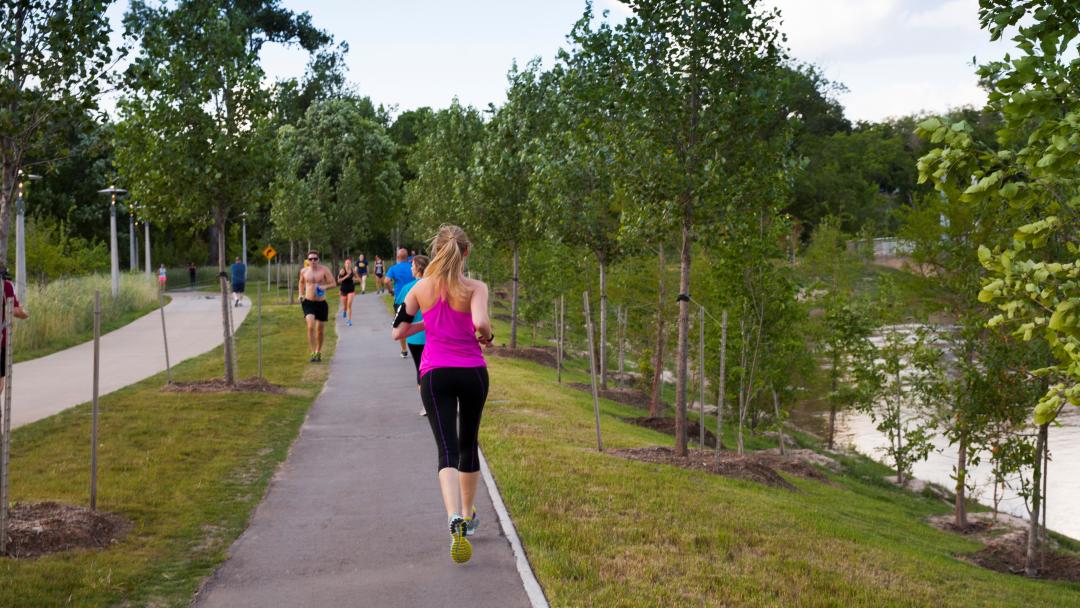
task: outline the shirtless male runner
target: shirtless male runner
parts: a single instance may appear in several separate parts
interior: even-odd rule
[[[307,324],[307,335],[311,353],[310,362],[321,362],[321,352],[324,336],[324,326],[328,319],[328,304],[326,300],[326,290],[337,283],[328,268],[319,264],[319,251],[312,250],[307,253],[308,266],[301,271],[298,283],[300,301]]]

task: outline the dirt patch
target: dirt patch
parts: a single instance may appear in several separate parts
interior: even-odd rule
[[[118,514],[90,510],[86,508],[52,502],[16,504],[11,510],[8,530],[10,537],[7,556],[20,559],[38,557],[44,555],[73,549],[102,548],[107,547],[121,540],[131,529],[131,523]]]
[[[795,487],[772,468],[760,462],[751,455],[740,456],[722,451],[719,463],[715,459],[715,452],[710,450],[690,450],[687,457],[677,457],[672,448],[664,447],[611,449],[607,453],[633,460],[670,465],[688,469],[708,472],[732,478],[756,482],[772,487],[796,491]]]
[[[512,348],[504,346],[499,346],[488,349],[485,353],[497,356],[529,360],[540,364],[554,368],[557,364],[557,353],[555,348],[551,347],[524,347]]]
[[[646,392],[638,389],[630,388],[609,388],[598,390],[600,397],[624,404],[645,409],[649,407],[650,395]],[[591,387],[589,384],[577,383],[572,383],[567,385],[591,394]],[[667,403],[661,403],[660,409],[671,408]]]
[[[286,393],[285,387],[272,384],[262,378],[249,378],[238,381],[232,388],[225,383],[224,379],[214,378],[206,381],[186,382],[176,382],[169,384],[162,388],[162,392],[199,393],[239,392]]]
[[[1000,572],[1023,575],[1025,570],[1026,556],[1026,535],[1012,535],[1005,539],[997,540],[988,544],[981,550],[963,557],[979,566]],[[1052,550],[1048,550],[1038,569],[1038,578],[1080,582],[1080,556]]]
[[[636,418],[624,419],[630,423],[670,435],[675,437],[675,418],[671,417],[640,417]],[[716,436],[706,428],[705,433],[705,447],[716,447]],[[696,442],[699,435],[699,431],[696,424],[692,424],[688,429],[689,439]]]

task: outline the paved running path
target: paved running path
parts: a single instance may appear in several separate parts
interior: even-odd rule
[[[195,606],[239,608],[248,607],[510,608],[530,606],[508,542],[501,532],[486,488],[481,484],[477,505],[482,526],[473,538],[474,557],[466,565],[454,565],[449,558],[449,536],[437,483],[435,449],[427,419],[417,415],[420,408],[412,360],[399,358],[397,345],[389,339],[390,318],[380,297],[356,296],[353,328],[337,320],[339,339],[324,392],[317,398],[286,463],[279,470],[248,529],[230,549],[231,556],[198,594]]]
[[[15,364],[13,374],[15,387],[12,396],[12,426],[17,427],[53,415],[66,409],[92,400],[93,345],[90,341],[47,356]],[[99,394],[104,395],[166,370],[159,310],[155,311],[101,337]],[[165,307],[171,364],[175,365],[184,360],[207,352],[222,343],[222,324],[220,310],[220,296],[206,293],[169,292],[172,301]],[[250,309],[249,299],[242,306],[234,309],[234,322],[238,328]],[[18,328],[16,324],[15,342],[18,346]]]

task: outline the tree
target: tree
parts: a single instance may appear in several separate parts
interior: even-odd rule
[[[1038,432],[1034,461],[1031,527],[1028,536],[1027,575],[1037,575],[1036,558],[1039,544],[1038,515],[1043,499],[1040,489],[1048,428],[1064,407],[1080,405],[1080,235],[1080,197],[1076,196],[1080,175],[1080,97],[1075,84],[1080,61],[1074,57],[1080,6],[1067,0],[1036,0],[1020,3],[980,0],[980,22],[995,41],[1012,29],[1019,54],[981,66],[978,73],[988,91],[988,107],[1002,116],[1003,125],[998,131],[997,147],[980,145],[969,123],[928,119],[919,125],[919,132],[935,146],[919,161],[920,181],[929,181],[947,196],[966,202],[986,201],[1026,212],[1025,222],[1015,226],[1009,245],[982,244],[977,255],[989,274],[978,295],[981,302],[994,305],[1000,312],[988,325],[1012,327],[1019,338],[1042,342],[1049,352],[1047,364],[1034,372],[1044,383],[1044,393],[1032,413]]]
[[[67,127],[75,122],[88,128],[88,122],[77,120],[95,107],[103,77],[110,67],[112,53],[109,43],[109,26],[105,11],[110,3],[105,1],[41,0],[17,0],[4,3],[0,10],[0,31],[4,32],[0,45],[3,70],[0,80],[0,236],[0,262],[6,263],[11,212],[21,171],[67,156]]]
[[[625,24],[627,51],[638,71],[629,83],[627,101],[631,112],[652,118],[641,122],[648,138],[671,152],[665,167],[675,184],[677,212],[674,217],[681,236],[676,403],[676,453],[686,456],[687,361],[689,341],[689,301],[692,249],[696,234],[708,233],[725,218],[719,210],[732,200],[725,195],[738,171],[743,145],[772,137],[778,105],[774,76],[782,60],[781,36],[775,25],[778,13],[760,11],[757,0],[717,2],[671,0],[652,2],[631,1],[635,14]],[[752,163],[764,160],[748,157],[741,159]]]
[[[471,171],[471,187],[474,191],[475,225],[482,230],[490,244],[511,250],[512,266],[510,348],[517,348],[521,245],[535,237],[536,224],[530,189],[534,167],[534,141],[543,133],[550,122],[550,83],[545,82],[537,60],[520,72],[514,64],[508,75],[509,87],[507,101],[485,126],[485,137],[478,142]]]
[[[251,2],[182,0],[176,4],[153,7],[143,0],[133,0],[125,17],[126,35],[139,40],[139,53],[125,74],[129,90],[118,106],[123,121],[118,125],[116,163],[134,196],[140,200],[149,219],[158,222],[184,222],[213,226],[216,235],[224,342],[225,382],[235,383],[230,332],[226,273],[226,226],[231,214],[252,208],[262,199],[270,176],[272,141],[269,91],[262,87],[263,73],[258,62],[260,48],[267,42],[296,43],[310,52],[330,42],[329,36],[312,26],[308,14],[297,15],[280,7],[277,0]]]

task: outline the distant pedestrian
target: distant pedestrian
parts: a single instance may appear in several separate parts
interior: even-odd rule
[[[385,267],[384,262],[380,256],[376,255],[374,261],[374,269],[373,270],[376,277],[375,282],[377,289],[376,294],[382,294],[385,290],[383,279],[385,272]]]
[[[29,315],[27,311],[23,309],[21,304],[16,295],[15,289],[5,267],[0,266],[0,276],[3,282],[3,301],[0,307],[0,322],[6,322],[6,307],[8,298],[12,300],[13,308],[13,316],[18,319],[28,319]],[[5,387],[8,351],[7,344],[7,331],[5,327],[0,334],[0,393],[1,395]]]
[[[236,257],[234,263],[231,267],[232,290],[234,298],[234,307],[240,307],[244,295],[246,279],[246,267],[242,262],[241,257]]]
[[[344,262],[343,266],[339,271],[337,278],[341,299],[341,315],[347,322],[347,326],[352,327],[352,307],[355,296],[355,282],[360,279],[355,269],[352,265],[351,259],[347,258]]]
[[[160,264],[158,271],[158,277],[159,287],[163,292],[166,288],[167,280],[167,270],[164,264]]]
[[[366,293],[366,281],[368,274],[367,261],[365,255],[361,253],[356,260],[355,267],[360,283],[360,294],[363,295]]]
[[[391,293],[394,297],[394,304],[395,308],[401,304],[404,300],[404,295],[401,288],[415,280],[412,274],[412,267],[408,259],[408,251],[402,247],[397,253],[397,263],[387,270],[384,282],[390,289]],[[401,349],[400,355],[403,359],[408,357],[407,347],[404,338],[399,341]]]
[[[453,562],[462,563],[471,559],[472,546],[466,537],[474,533],[478,525],[475,502],[479,478],[478,432],[489,387],[488,374],[481,347],[490,345],[494,338],[488,313],[488,287],[483,283],[464,276],[465,260],[471,252],[471,245],[464,231],[455,226],[442,226],[431,244],[431,260],[424,273],[424,279],[411,288],[402,306],[397,309],[392,337],[396,339],[407,337],[421,330],[421,326],[414,326],[415,315],[422,311],[426,342],[420,364],[421,396],[437,447],[438,461],[438,478],[449,524],[451,539],[450,553]]]
[[[194,262],[190,262],[188,266],[188,272],[190,284],[190,287],[193,291],[196,287],[197,273],[197,268]]]

